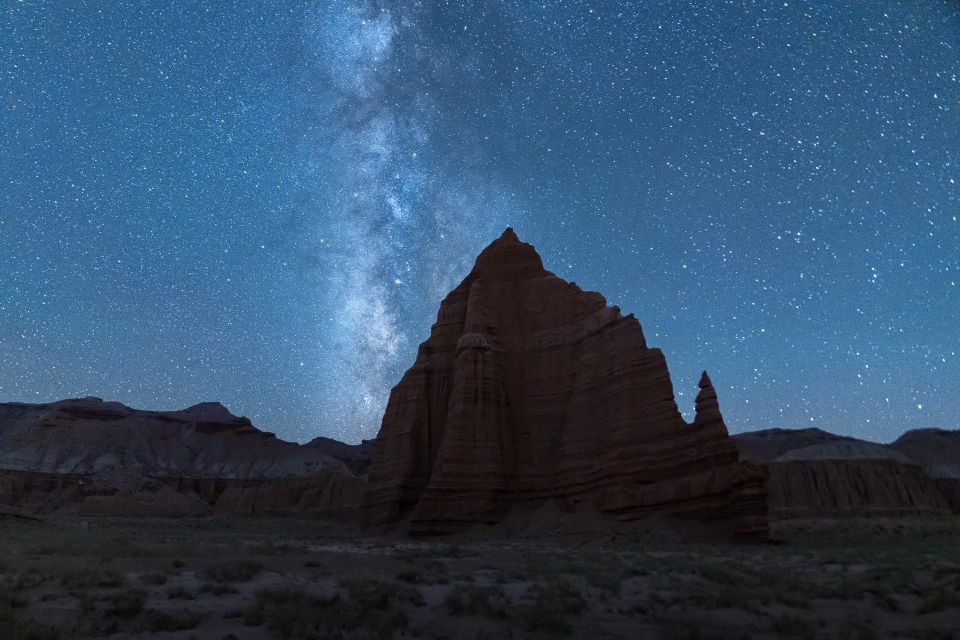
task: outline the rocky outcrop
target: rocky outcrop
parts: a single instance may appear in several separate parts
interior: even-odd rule
[[[321,437],[305,445],[286,442],[255,428],[248,419],[235,416],[218,403],[205,403],[179,411],[142,411],[92,397],[35,405],[16,403],[0,404],[0,504],[29,513],[58,513],[88,516],[183,516],[223,513],[238,515],[288,515],[357,518],[365,489],[364,471],[369,462],[372,443],[349,445]]]
[[[220,403],[204,403],[179,411],[143,411],[95,398],[82,398],[43,404],[0,404],[0,468],[50,473],[88,474],[114,471],[143,472],[150,475],[249,478],[271,478],[310,474],[341,463],[320,447],[305,447],[278,439],[273,434],[257,430],[247,418],[234,416]]]
[[[905,433],[895,441],[889,447],[907,456],[916,463],[922,466],[931,477],[949,479],[960,479],[960,430],[926,429],[917,429]]]
[[[444,534],[476,524],[500,522],[511,508],[559,500],[574,507],[585,504],[624,522],[661,514],[713,523],[749,537],[766,535],[764,473],[759,467],[739,462],[737,449],[724,424],[710,379],[703,374],[694,424],[686,424],[678,410],[662,351],[647,346],[640,324],[632,315],[624,316],[598,293],[588,292],[546,271],[532,246],[521,243],[511,229],[482,252],[469,276],[443,300],[429,339],[420,346],[417,359],[391,393],[370,469],[364,516],[369,523],[389,523],[408,518],[414,534]]]
[[[334,470],[309,476],[285,478],[266,482],[228,483],[212,505],[214,511],[233,515],[250,516],[281,516],[320,517],[354,521],[359,519],[366,488],[366,481],[346,471]]]
[[[72,474],[39,473],[15,470],[0,470],[0,505],[23,513],[123,517],[174,517],[207,515],[324,517],[342,520],[358,520],[366,485],[365,480],[341,469],[331,469],[307,476],[267,479],[126,476],[117,478]]]
[[[928,429],[917,429],[905,433],[889,446],[902,453],[921,466],[929,476],[933,478],[940,492],[949,504],[953,513],[960,514],[960,430]]]
[[[839,436],[816,428],[794,429],[775,428],[733,435],[741,455],[741,459],[762,463],[768,463],[790,451],[810,446],[841,441],[849,441],[854,439],[843,436]]]
[[[957,500],[948,481],[933,477],[921,463],[924,459],[935,468],[947,468],[953,454],[944,446],[945,455],[930,453],[930,446],[921,446],[915,439],[912,447],[907,434],[897,442],[907,441],[909,446],[882,445],[813,429],[792,430],[774,429],[736,435],[735,439],[744,457],[768,463],[768,501],[770,518],[776,520],[821,518],[945,516],[957,511]],[[907,455],[911,450],[917,458]]]
[[[888,459],[867,460],[862,458],[849,460],[837,459],[818,459],[775,462],[769,466],[768,495],[770,514],[773,519],[866,516],[895,517],[921,515],[948,515],[951,507],[934,480],[927,476],[919,466]]]
[[[362,440],[358,445],[351,445],[332,439],[324,437],[317,437],[301,446],[310,449],[314,449],[343,463],[354,472],[359,475],[364,475],[367,471],[371,462],[375,444],[375,440]]]
[[[907,456],[883,445],[849,438],[841,440],[792,449],[784,453],[775,459],[777,463],[799,461],[838,460],[848,461],[869,460],[889,460],[900,464],[915,465]]]

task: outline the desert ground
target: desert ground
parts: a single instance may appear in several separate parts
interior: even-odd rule
[[[599,539],[573,536],[504,536],[500,539],[417,540],[362,536],[357,531],[315,520],[267,519],[62,519],[39,522],[0,517],[0,638],[7,640],[81,638],[267,639],[272,638],[748,638],[960,638],[960,521],[906,530],[850,521],[841,526],[781,532],[777,543],[742,544],[679,540],[668,534],[607,535]]]

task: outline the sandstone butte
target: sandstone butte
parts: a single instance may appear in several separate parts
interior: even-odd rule
[[[659,349],[648,347],[640,325],[633,315],[624,316],[598,293],[587,292],[545,270],[537,252],[508,229],[480,254],[472,271],[443,301],[429,338],[420,345],[416,361],[391,392],[374,453],[364,505],[364,520],[369,524],[408,523],[411,533],[425,535],[452,533],[476,524],[500,522],[512,508],[531,508],[552,501],[571,507],[588,506],[625,523],[658,515],[702,522],[742,539],[767,537],[765,472],[761,466],[739,461],[737,446],[728,435],[709,376],[702,374],[693,424],[686,423],[678,410],[664,356]]]

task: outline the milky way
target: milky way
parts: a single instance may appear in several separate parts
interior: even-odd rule
[[[440,118],[448,115],[434,98],[431,84],[447,82],[469,72],[445,55],[443,43],[433,41],[424,25],[432,16],[412,3],[373,5],[349,1],[320,4],[308,17],[306,35],[317,70],[318,134],[308,147],[312,164],[321,168],[312,178],[318,193],[310,201],[318,203],[316,254],[325,264],[322,306],[331,311],[322,320],[317,356],[320,368],[327,373],[323,403],[341,426],[370,434],[378,427],[389,388],[396,382],[413,347],[425,334],[431,311],[468,265],[467,247],[479,247],[504,221],[504,203],[495,201],[495,185],[483,181],[467,184],[448,166],[452,160],[469,162],[470,132],[460,130],[461,152],[438,159]]]
[[[876,440],[890,439],[908,427],[959,427],[960,318],[960,6],[955,2],[470,2],[435,2],[162,3],[144,2],[7,3],[0,29],[0,401],[44,401],[91,394],[146,408],[175,408],[214,399],[287,438],[303,440],[322,433],[352,441],[375,434],[387,395],[429,333],[440,300],[467,272],[474,256],[508,224],[539,249],[548,268],[637,315],[649,340],[666,353],[680,407],[689,417],[699,371],[709,369],[731,429],[813,426]]]

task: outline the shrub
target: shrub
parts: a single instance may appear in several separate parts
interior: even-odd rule
[[[367,609],[357,600],[343,602],[339,597],[325,598],[289,588],[262,590],[256,594],[256,603],[245,614],[245,624],[255,626],[265,623],[282,638],[326,637],[331,636],[340,637],[340,633],[362,629],[381,638],[390,638],[398,630],[406,627],[408,622],[406,615],[401,611],[383,611]],[[361,601],[370,596],[371,584],[384,584],[362,579],[354,582],[354,591]],[[382,602],[378,586],[372,600],[379,606]]]
[[[134,617],[142,611],[146,598],[145,592],[139,589],[130,589],[116,594],[112,597],[110,606],[108,608],[109,613],[118,617],[126,619]]]
[[[367,610],[384,610],[389,608],[392,589],[390,585],[381,581],[364,578],[354,578],[340,581],[341,586],[347,591],[349,598],[361,607]]]
[[[122,585],[124,581],[123,577],[114,572],[107,570],[76,569],[69,571],[61,576],[61,584],[69,591],[81,591],[93,588],[107,588],[118,587]]]
[[[187,630],[195,628],[205,618],[202,614],[189,610],[183,610],[179,611],[151,611],[144,626],[145,630],[154,632]]]
[[[13,584],[13,588],[16,590],[32,589],[42,585],[50,578],[47,574],[35,568],[29,568],[18,574]]]
[[[425,602],[422,595],[418,589],[406,585],[388,582],[367,578],[355,578],[340,581],[340,585],[346,590],[349,597],[352,601],[366,609],[384,610],[388,608],[391,601],[399,601],[409,603],[415,606],[423,606]]]
[[[812,638],[816,637],[816,625],[811,621],[797,616],[786,614],[782,614],[773,621],[773,629],[777,632],[786,636],[793,637]]]
[[[484,587],[472,585],[457,585],[448,593],[445,604],[453,615],[502,615],[506,603],[506,596],[500,587]]]
[[[554,635],[568,635],[570,631],[570,626],[566,618],[567,614],[580,614],[586,609],[586,603],[578,591],[568,584],[564,583],[550,583],[537,586],[535,599],[526,617],[528,631],[540,631]]]
[[[26,621],[10,616],[5,615],[0,609],[0,638],[7,640],[58,640],[58,634],[55,628],[47,626],[31,621]]]
[[[245,582],[249,581],[262,571],[262,566],[259,562],[243,559],[245,560],[236,560],[217,563],[210,565],[205,569],[204,575],[209,579],[215,582],[225,583],[234,582]]]
[[[182,585],[177,585],[166,588],[166,594],[168,599],[174,599],[193,600],[197,598],[197,593]]]

